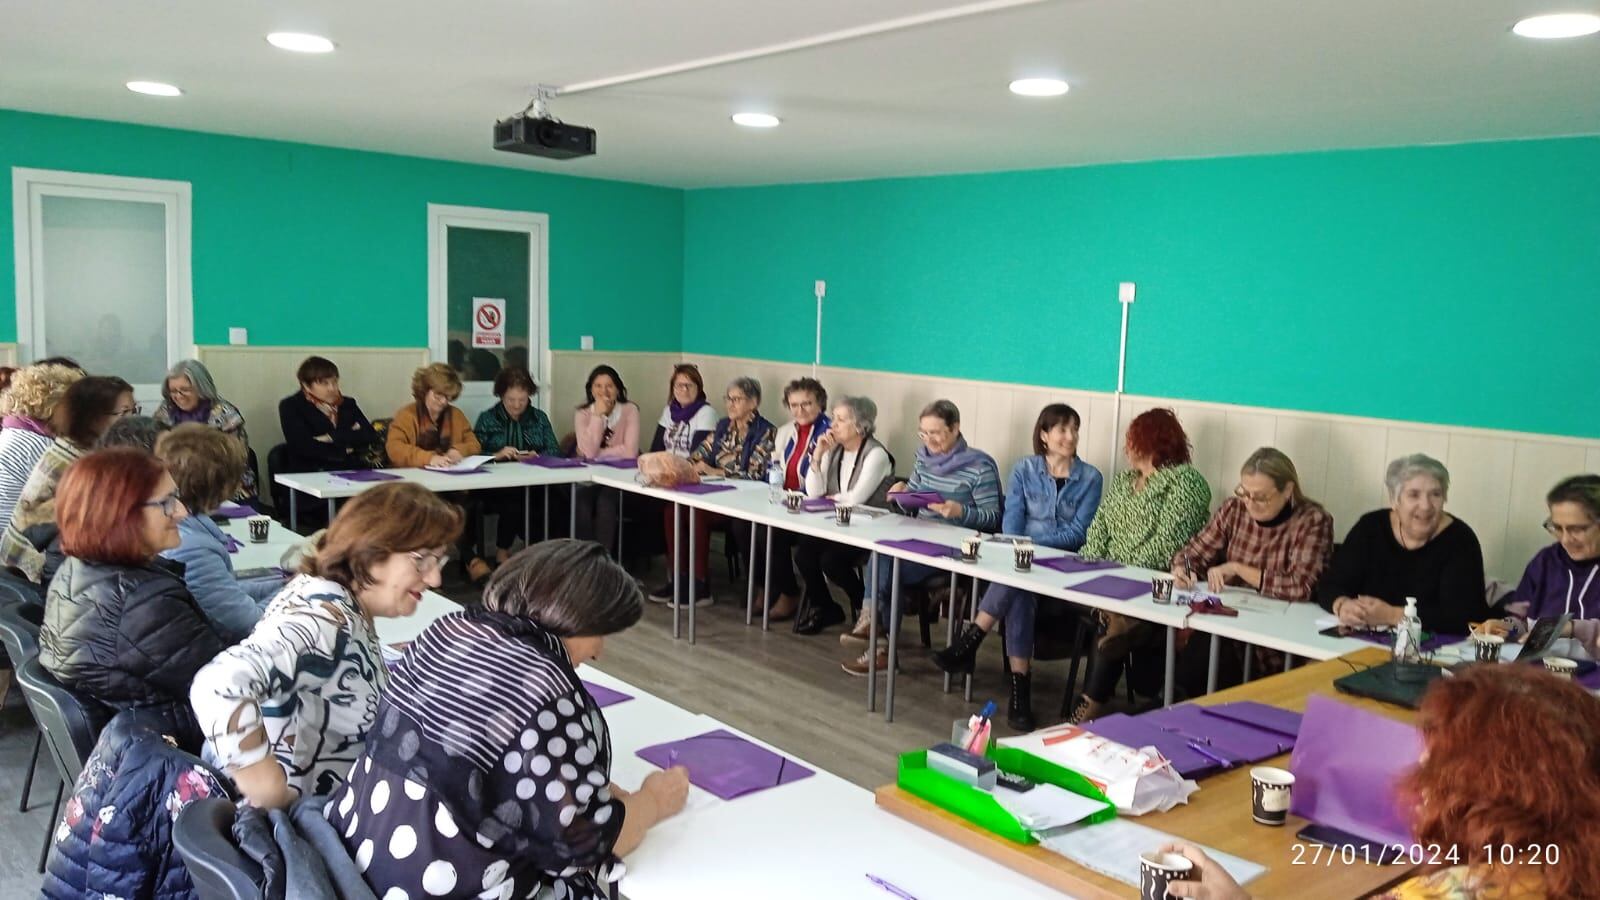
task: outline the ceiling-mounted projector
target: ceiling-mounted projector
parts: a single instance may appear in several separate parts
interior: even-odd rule
[[[564,159],[592,155],[596,152],[596,133],[594,129],[565,123],[551,116],[547,108],[548,102],[560,91],[555,86],[541,84],[536,87],[533,98],[521,113],[496,122],[494,128],[494,149],[502,151],[515,152],[555,159]]]

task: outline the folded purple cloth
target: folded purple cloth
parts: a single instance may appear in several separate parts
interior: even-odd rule
[[[599,708],[604,708],[622,702],[634,699],[632,696],[588,681],[582,681],[583,686]]]
[[[1080,584],[1069,586],[1068,590],[1087,593],[1116,600],[1128,600],[1138,596],[1150,596],[1152,587],[1150,581],[1142,581],[1111,575],[1102,575]]]
[[[344,480],[362,482],[378,482],[396,480],[400,480],[401,476],[377,470],[348,470],[329,472],[330,475]]]
[[[916,510],[925,508],[935,503],[943,502],[944,498],[940,493],[933,491],[907,491],[888,494],[887,499],[892,502],[907,510]]]
[[[246,518],[256,514],[255,510],[247,506],[225,501],[212,513],[213,516],[231,519]]]
[[[687,769],[691,783],[725,800],[776,787],[812,776],[814,772],[806,766],[722,729],[696,736],[643,748],[635,752],[637,756],[664,769],[680,765]]]
[[[698,484],[690,484],[677,486],[674,490],[684,493],[701,495],[733,490],[735,489],[733,485],[718,483],[702,483]]]
[[[540,455],[522,459],[521,464],[553,469],[564,468],[580,468],[585,465],[581,460],[564,458],[554,456]]]
[[[886,539],[877,541],[878,544],[928,556],[953,558],[959,556],[960,551],[955,548],[929,541],[917,539],[891,540]]]
[[[825,497],[805,500],[801,505],[801,509],[806,512],[825,512],[833,510],[836,506],[835,502],[831,499]]]
[[[1121,567],[1119,563],[1107,560],[1094,561],[1090,560],[1084,560],[1075,556],[1061,556],[1046,558],[1036,558],[1034,563],[1066,574],[1117,568]]]

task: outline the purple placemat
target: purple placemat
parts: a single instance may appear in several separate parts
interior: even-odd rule
[[[894,503],[907,510],[918,510],[929,506],[935,503],[943,502],[944,498],[940,493],[932,491],[906,491],[888,494],[887,500]]]
[[[1300,733],[1289,767],[1296,778],[1289,812],[1321,825],[1332,827],[1384,845],[1406,845],[1412,842],[1397,784],[1416,764],[1423,750],[1420,732],[1415,727],[1323,695],[1309,695]]]
[[[364,482],[380,482],[396,480],[401,480],[401,476],[377,470],[347,470],[328,473],[334,477],[349,481]]]
[[[1419,650],[1424,653],[1429,653],[1442,647],[1461,643],[1467,640],[1466,635],[1434,634],[1422,641]],[[1394,633],[1390,631],[1359,631],[1344,636],[1389,648],[1392,648],[1394,643]]]
[[[1137,750],[1152,746],[1165,758],[1171,762],[1175,770],[1185,778],[1197,778],[1220,770],[1225,765],[1221,760],[1207,755],[1194,747],[1186,737],[1163,729],[1141,717],[1133,717],[1120,713],[1100,717],[1081,726],[1087,731]]]
[[[718,729],[696,736],[640,749],[637,756],[664,769],[680,765],[687,769],[691,783],[727,801],[734,798],[807,778],[815,774],[811,769],[723,729]]]
[[[618,459],[609,458],[607,459],[590,459],[584,461],[590,465],[596,465],[622,469],[634,469],[638,467],[637,458]]]
[[[1208,715],[1229,719],[1292,737],[1298,736],[1303,716],[1299,713],[1254,701],[1239,701],[1202,707],[1202,711]]]
[[[587,681],[581,681],[584,687],[599,708],[604,708],[619,703],[634,699],[633,696]]]
[[[734,486],[723,483],[702,483],[696,484],[680,485],[672,489],[678,492],[701,495],[734,490]]]
[[[891,547],[927,556],[956,558],[960,555],[960,551],[955,548],[925,540],[915,539],[891,540],[886,539],[877,541],[879,545]]]
[[[217,517],[232,519],[246,518],[256,514],[255,510],[247,506],[225,501],[211,515]]]
[[[1142,581],[1111,575],[1102,575],[1079,584],[1069,586],[1068,590],[1082,592],[1117,600],[1127,600],[1141,596],[1149,596],[1151,592],[1151,584],[1147,581]]]
[[[832,499],[824,497],[822,498],[809,499],[802,502],[801,509],[806,512],[827,512],[833,510],[836,505]]]
[[[539,455],[522,459],[521,464],[551,469],[570,468],[580,468],[585,465],[581,460],[564,458],[555,456]]]
[[[1113,561],[1105,560],[1094,561],[1090,560],[1084,560],[1075,556],[1061,556],[1046,558],[1035,558],[1035,564],[1068,574],[1108,569],[1119,568],[1120,564]]]
[[[1154,723],[1165,730],[1174,731],[1202,745],[1202,751],[1222,757],[1230,766],[1260,761],[1293,750],[1295,738],[1224,718],[1207,715],[1201,707],[1190,703],[1149,711],[1140,717]]]

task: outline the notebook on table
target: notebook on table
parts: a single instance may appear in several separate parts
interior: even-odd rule
[[[585,466],[581,460],[545,455],[539,455],[520,459],[521,464],[551,469],[566,468],[581,468]]]
[[[1075,556],[1066,556],[1042,558],[1035,557],[1035,564],[1066,574],[1119,568],[1121,564],[1108,560],[1085,560]]]
[[[813,770],[724,729],[717,729],[696,736],[643,748],[637,751],[637,756],[663,769],[679,766],[686,767],[692,784],[724,800],[728,800],[811,777]]]
[[[953,558],[959,556],[959,551],[955,548],[929,541],[917,539],[906,539],[898,540],[884,539],[876,542],[880,545],[895,548],[927,556]]]

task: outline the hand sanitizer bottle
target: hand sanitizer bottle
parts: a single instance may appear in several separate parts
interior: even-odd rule
[[[1416,597],[1407,597],[1401,622],[1396,628],[1393,649],[1393,661],[1401,663],[1417,663],[1421,661],[1421,644],[1422,628],[1416,606]]]

